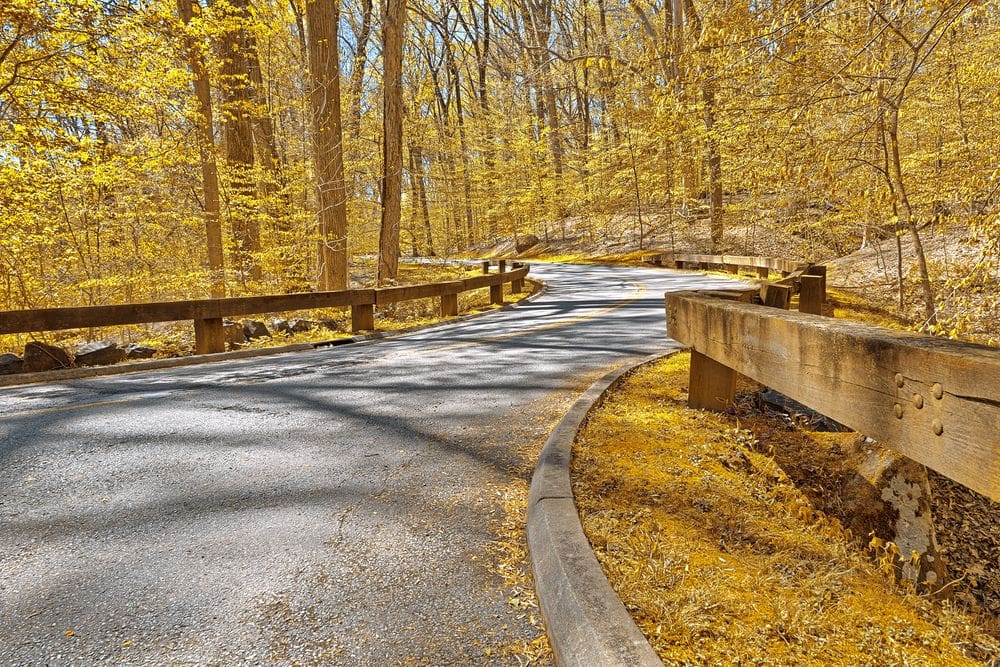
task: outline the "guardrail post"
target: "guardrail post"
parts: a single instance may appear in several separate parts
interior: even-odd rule
[[[498,262],[499,272],[503,274],[506,270],[506,260],[502,259],[501,258]]]
[[[799,280],[799,312],[820,315],[822,314],[822,305],[824,300],[823,287],[824,280],[822,276],[812,275],[802,275]]]
[[[791,299],[792,288],[787,286],[768,283],[763,286],[761,290],[761,298],[764,305],[788,310]]]
[[[769,272],[770,272],[769,268],[765,267],[757,267],[756,271],[759,278],[766,279],[769,277]]]
[[[820,277],[822,280],[821,286],[822,300],[824,303],[826,300],[826,287],[827,267],[824,265],[812,265],[805,273],[805,275],[816,276]]]
[[[482,262],[482,272],[483,274],[487,274],[489,273],[490,261],[486,260]]]
[[[491,304],[503,304],[503,283],[499,283],[494,285],[490,285],[490,300]]]
[[[440,298],[440,313],[442,317],[454,316],[458,315],[458,293],[452,293],[450,294],[442,294]]]
[[[739,265],[733,264],[723,264],[724,268],[726,272],[732,273],[738,275],[740,269]]]
[[[511,294],[517,294],[523,292],[524,288],[524,279],[519,278],[511,281]]]
[[[353,304],[351,307],[352,329],[352,333],[363,331],[375,330],[374,319],[374,304]]]
[[[212,318],[208,319],[198,319],[194,320],[195,337],[195,354],[199,354],[220,353],[225,351],[225,336],[222,318]]]
[[[736,372],[732,369],[692,349],[690,364],[688,407],[722,412],[735,398]]]

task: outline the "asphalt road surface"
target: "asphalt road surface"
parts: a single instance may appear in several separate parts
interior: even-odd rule
[[[530,303],[467,321],[375,342],[182,368],[0,390],[0,665],[209,664],[465,665],[503,662],[503,647],[538,636],[523,612],[512,607],[488,554],[499,512],[495,489],[528,472],[516,453],[529,441],[540,445],[558,414],[540,415],[547,407],[565,409],[577,393],[608,368],[665,349],[663,291],[728,285],[725,279],[650,269],[535,264],[531,275],[548,283],[547,293]]]

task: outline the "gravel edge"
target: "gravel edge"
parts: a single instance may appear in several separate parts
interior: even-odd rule
[[[600,666],[643,667],[662,666],[662,661],[637,626],[606,578],[584,533],[574,501],[570,478],[570,465],[573,444],[591,409],[597,406],[616,384],[636,368],[679,352],[678,348],[627,363],[607,373],[588,388],[555,427],[542,450],[532,477],[527,514],[527,538],[532,571],[546,632],[558,665],[586,667]]]
[[[534,279],[541,287],[538,291],[519,300],[494,309],[462,315],[438,322],[384,332],[377,332],[323,341],[209,354],[160,359],[105,366],[72,368],[32,373],[24,373],[0,376],[0,388],[5,387],[80,379],[140,372],[283,354],[320,348],[370,342],[435,328],[443,327],[514,308],[533,301],[546,293],[548,288],[545,282]]]

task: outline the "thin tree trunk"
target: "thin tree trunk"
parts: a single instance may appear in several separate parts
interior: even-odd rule
[[[461,174],[464,200],[466,243],[470,248],[474,243],[474,222],[472,204],[471,184],[469,174],[470,168],[467,139],[466,137],[462,99],[460,74],[457,66],[449,37],[445,41],[446,54],[451,81],[453,86],[456,115],[456,122],[459,136],[462,170]]]
[[[902,175],[898,136],[898,107],[893,106],[889,110],[886,118],[885,129],[889,142],[889,176],[893,181],[904,223],[910,235],[917,262],[924,304],[926,324],[931,325],[937,322],[936,314],[935,295],[930,279],[928,265],[919,232]]]
[[[277,149],[274,124],[265,92],[258,47],[255,37],[250,33],[250,47],[247,52],[249,76],[252,88],[253,100],[252,120],[255,152],[255,156],[263,168],[264,176],[261,185],[262,194],[266,197],[275,193],[282,184],[282,162]]]
[[[706,74],[706,80],[703,84],[702,89],[704,107],[704,121],[706,129],[706,141],[708,152],[707,158],[709,175],[710,203],[710,234],[713,254],[721,252],[724,236],[723,203],[723,191],[721,157],[719,142],[715,132],[715,94],[713,78],[714,74],[710,69]]]
[[[310,97],[313,120],[313,151],[316,171],[319,227],[319,290],[339,290],[347,288],[347,227],[342,138],[338,36],[340,7],[339,0],[307,0],[306,12],[311,90]]]
[[[421,146],[410,145],[411,173],[416,177],[416,196],[419,207],[423,225],[427,256],[436,256],[434,248],[426,191],[426,174]]]
[[[365,66],[367,61],[367,46],[371,31],[373,7],[373,0],[362,0],[362,23],[357,37],[349,87],[350,95],[350,107],[348,125],[348,131],[351,136],[357,136],[360,128],[361,107]]]
[[[402,130],[403,111],[402,104],[402,73],[403,43],[406,13],[406,0],[384,0],[383,17],[383,68],[384,72],[383,95],[383,159],[380,236],[378,266],[378,284],[383,285],[396,282],[398,273],[400,216],[401,218]]]
[[[203,185],[203,211],[206,229],[206,243],[208,263],[210,274],[210,293],[213,298],[225,297],[224,262],[220,213],[219,181],[215,153],[211,88],[203,53],[195,39],[187,34],[184,41],[190,69],[194,78],[194,87],[199,106],[200,117],[198,123],[199,151]],[[196,0],[178,0],[178,14],[186,27],[201,9]]]

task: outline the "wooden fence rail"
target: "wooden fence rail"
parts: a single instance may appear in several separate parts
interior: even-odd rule
[[[503,303],[503,285],[510,282],[512,294],[522,292],[529,269],[527,265],[516,265],[513,270],[476,276],[462,280],[375,289],[353,289],[337,291],[116,305],[0,311],[0,334],[10,334],[187,320],[194,321],[197,354],[225,351],[223,318],[275,312],[283,312],[333,307],[351,307],[353,332],[374,329],[374,307],[421,298],[441,298],[441,316],[458,315],[458,294],[475,289],[490,287],[491,304]]]
[[[768,277],[770,271],[775,271],[787,275],[801,268],[804,263],[791,260],[776,258],[751,256],[663,253],[658,255],[650,255],[647,259],[654,264],[679,268],[717,267],[735,273],[737,268],[753,268],[758,269],[758,275],[763,278]]]
[[[723,407],[733,400],[736,372],[745,375],[861,433],[868,435],[914,460],[994,500],[1000,502],[1000,349],[813,315],[791,312],[691,292],[666,294],[665,301],[669,336],[692,348],[689,400],[694,407]]]
[[[658,266],[670,266],[677,269],[692,268],[717,268],[736,274],[743,268],[755,268],[758,277],[762,280],[758,302],[768,306],[789,309],[794,294],[799,294],[799,311],[812,314],[823,314],[823,307],[826,302],[826,282],[827,270],[825,265],[769,257],[664,253],[647,256],[646,260]],[[772,281],[767,280],[772,271],[780,272],[782,278]],[[748,293],[747,300],[755,300]]]

